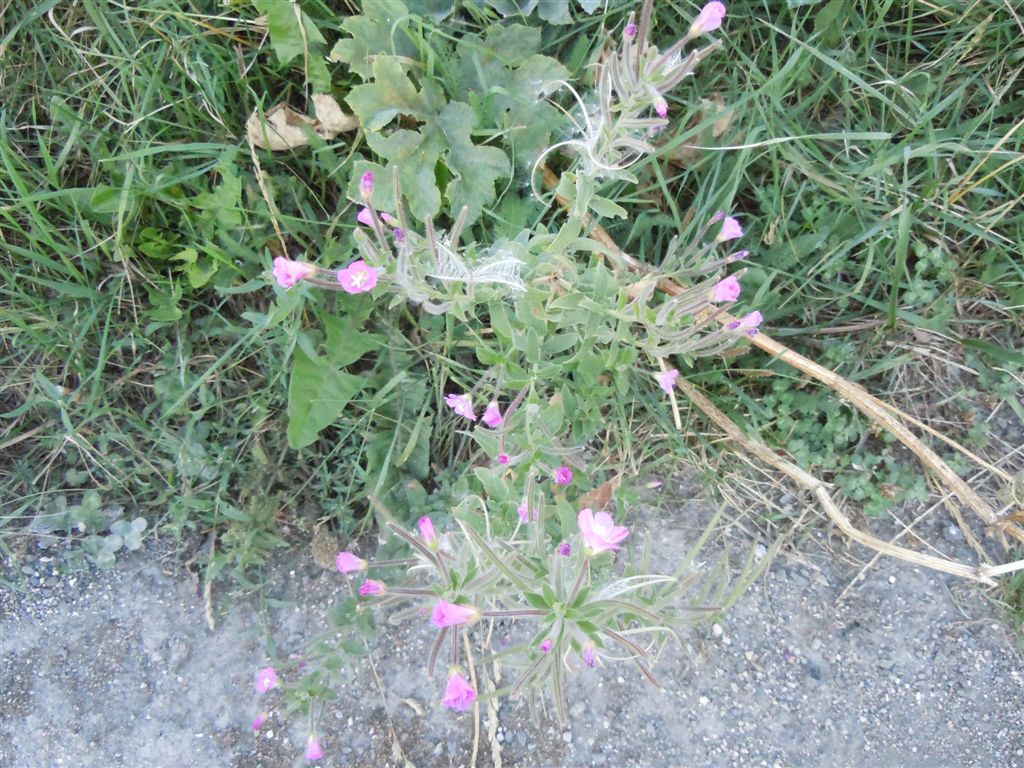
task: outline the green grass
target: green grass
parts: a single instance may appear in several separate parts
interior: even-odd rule
[[[392,467],[405,446],[370,430],[377,416],[411,430],[420,412],[410,404],[359,402],[317,445],[295,452],[285,442],[288,360],[295,345],[322,341],[314,315],[277,310],[264,272],[274,251],[272,221],[244,140],[244,122],[255,105],[304,104],[301,65],[280,66],[268,47],[252,6],[148,0],[138,5],[88,0],[79,4],[15,2],[26,11],[1,16],[0,228],[0,546],[37,514],[92,489],[169,536],[218,534],[217,566],[243,575],[286,539],[285,524],[308,530],[314,519],[330,519],[346,533],[355,529],[354,498],[375,485],[371,468]],[[731,2],[724,50],[675,91],[668,149],[685,144],[742,146],[730,151],[702,151],[683,168],[659,160],[644,165],[640,189],[626,193],[632,216],[611,228],[619,242],[654,263],[675,231],[692,231],[707,213],[723,206],[742,215],[751,250],[744,299],[764,312],[773,334],[869,385],[911,361],[886,344],[921,330],[967,345],[979,366],[1018,368],[1024,302],[1024,152],[1021,23],[1000,3],[779,3]],[[343,189],[364,146],[344,140],[262,160],[289,245],[331,264],[350,255],[352,210]],[[755,392],[737,406],[784,445],[818,432],[816,417],[780,424],[780,400],[794,399],[798,381],[772,389],[710,362],[700,370],[716,392]],[[599,44],[599,24],[619,28],[627,5],[581,18],[578,28],[547,27],[546,49],[582,77]],[[625,406],[608,419],[616,427],[606,453],[648,470],[672,464],[652,435],[671,431],[665,414],[634,435]],[[695,3],[657,2],[655,40],[669,40],[690,23]],[[861,440],[868,426],[856,421],[804,457],[834,472],[827,458]],[[733,112],[729,129],[716,139],[699,116],[701,96],[718,98]],[[480,8],[428,31],[432,42],[495,19]],[[339,21],[328,3],[303,6],[333,43]],[[391,374],[423,359],[422,351],[395,337],[404,352],[389,363]],[[439,505],[442,492],[420,488],[403,501],[411,507]],[[340,97],[355,79],[339,68],[331,71]],[[441,382],[453,361],[441,358],[430,377]],[[455,457],[458,445],[438,443],[437,455]],[[796,407],[809,411],[821,392]],[[105,534],[101,519],[88,532]]]

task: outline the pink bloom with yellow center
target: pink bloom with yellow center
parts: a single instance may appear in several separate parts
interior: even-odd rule
[[[299,281],[315,274],[316,270],[311,264],[293,260],[279,256],[274,259],[273,266],[273,274],[280,287],[291,288]]]
[[[365,559],[360,558],[349,552],[345,551],[339,553],[336,557],[336,564],[337,570],[341,573],[347,573],[365,570],[368,568],[368,563]]]
[[[578,523],[583,540],[587,547],[593,554],[620,549],[619,543],[629,536],[628,528],[615,525],[612,516],[606,512],[593,513],[590,508],[583,508],[578,515]]]
[[[386,587],[384,583],[373,579],[367,579],[361,586],[359,590],[361,596],[378,596],[384,594],[386,590]]]
[[[310,735],[307,744],[305,752],[305,759],[311,761],[316,761],[323,758],[325,753],[322,745],[319,739],[314,735]]]
[[[481,617],[480,611],[474,607],[454,604],[441,599],[435,606],[431,615],[431,621],[438,627],[442,628],[473,623]]]
[[[442,701],[443,706],[460,711],[467,711],[477,698],[476,692],[465,678],[457,671],[452,671],[447,684]]]
[[[556,469],[554,473],[554,482],[559,485],[568,486],[573,480],[573,472],[569,467],[561,466]]]
[[[667,394],[671,394],[675,383],[679,375],[679,371],[673,368],[662,372],[657,375],[659,385]]]
[[[435,548],[439,545],[439,539],[430,517],[424,516],[418,520],[418,527],[422,538],[424,542],[428,547]]]
[[[500,411],[499,405],[495,400],[489,403],[482,416],[483,422],[489,427],[496,428],[502,425],[504,421]]]
[[[691,26],[689,33],[690,38],[694,38],[718,29],[721,25],[726,13],[726,8],[724,4],[716,1],[707,3],[703,8]]]
[[[371,291],[377,285],[378,279],[377,271],[362,260],[356,260],[343,269],[337,272],[337,278],[343,289],[348,293],[353,294]]]
[[[256,693],[263,694],[278,686],[279,681],[276,671],[273,667],[269,667],[258,670],[256,677],[255,685]]]
[[[723,221],[722,229],[716,238],[716,242],[724,242],[742,237],[744,232],[738,220],[730,216],[726,216]]]
[[[741,292],[741,286],[738,280],[735,276],[729,276],[717,284],[714,290],[713,299],[714,302],[731,302],[737,300]]]
[[[455,413],[473,421],[477,418],[474,412],[472,400],[470,394],[449,394],[445,396],[445,404],[449,406]]]

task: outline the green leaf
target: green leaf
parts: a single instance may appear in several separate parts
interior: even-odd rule
[[[626,209],[609,199],[595,195],[589,199],[589,208],[601,217],[610,218],[625,218],[628,216]]]
[[[363,4],[363,14],[347,17],[340,28],[352,37],[339,40],[328,55],[329,60],[348,64],[349,68],[365,81],[370,80],[372,73],[372,62],[378,57],[390,55],[419,60],[418,50],[409,36],[407,21],[409,12],[405,4],[399,0],[375,0]],[[425,0],[433,6],[443,7],[447,0]]]
[[[436,22],[441,21],[453,12],[455,5],[455,0],[408,0],[409,12],[430,18]]]
[[[326,315],[322,318],[327,334],[327,352],[329,361],[336,367],[345,367],[357,361],[368,352],[379,347],[382,340],[380,336],[362,331],[359,327],[366,319],[354,314],[343,314],[341,315]]]
[[[570,24],[573,20],[569,11],[568,0],[539,0],[537,11],[538,16],[542,19],[553,24]]]
[[[537,6],[538,0],[486,0],[487,4],[493,8],[504,17],[507,17],[518,14],[525,16],[529,15]]]
[[[553,81],[569,79],[569,71],[554,58],[538,54],[541,43],[540,29],[513,24],[507,26],[495,25],[487,29],[484,41],[475,36],[466,36],[460,43],[454,67],[457,86],[462,92],[476,94],[482,101],[480,107],[482,115],[490,124],[507,132],[517,163],[524,167],[531,166],[540,152],[551,143],[552,132],[561,132],[569,119],[544,98],[554,88]]]
[[[377,132],[399,115],[405,115],[425,121],[432,114],[424,96],[411,81],[396,58],[388,56],[382,56],[375,59],[373,66],[373,81],[353,88],[346,100],[367,132]]]
[[[322,430],[335,421],[348,403],[362,388],[367,379],[340,371],[324,358],[310,357],[298,347],[295,352],[289,391],[289,398],[287,411],[289,420],[287,434],[289,445],[297,449],[311,444]]]
[[[389,160],[383,176],[387,179],[397,166],[402,192],[408,203],[410,212],[420,221],[436,216],[440,209],[441,195],[436,182],[435,167],[445,147],[444,137],[436,127],[428,126],[423,132],[400,129],[385,137],[377,133],[367,133],[366,138],[371,149],[380,156]]]
[[[451,102],[438,115],[437,124],[444,135],[449,147],[446,157],[446,165],[456,175],[448,185],[445,194],[451,204],[453,213],[458,212],[465,205],[468,209],[467,225],[473,223],[478,217],[483,207],[493,201],[496,196],[494,185],[497,179],[509,175],[510,165],[503,151],[495,147],[477,146],[471,141],[471,132],[476,123],[476,117],[470,105],[460,102]]]
[[[281,64],[288,64],[291,60],[316,46],[325,44],[326,41],[311,18],[303,13],[297,3],[289,0],[253,0],[259,12],[266,15],[271,44]]]

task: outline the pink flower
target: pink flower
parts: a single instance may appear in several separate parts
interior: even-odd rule
[[[519,519],[522,524],[527,524],[529,521],[529,511],[527,503],[524,502],[517,507],[517,512]]]
[[[544,653],[549,653],[553,645],[553,642],[550,638],[540,644],[540,650]]]
[[[659,96],[654,100],[654,109],[658,116],[663,118],[667,116],[668,112],[668,106],[666,100]]]
[[[566,557],[570,555],[572,550],[571,546],[569,542],[562,542],[557,549],[557,553],[561,556]]]
[[[593,554],[620,549],[619,543],[629,536],[628,528],[614,525],[614,521],[610,514],[603,512],[593,513],[591,509],[585,508],[578,514],[578,524],[585,544]]]
[[[721,26],[723,19],[726,14],[726,6],[721,2],[709,2],[703,8],[691,26],[689,33],[690,38],[694,38],[715,30]]]
[[[496,428],[502,425],[504,420],[501,414],[499,406],[496,401],[491,401],[484,411],[482,418],[483,422],[490,428]]]
[[[377,285],[378,279],[377,271],[373,268],[368,266],[363,260],[355,260],[344,269],[337,271],[337,280],[346,292],[352,294],[370,291]]]
[[[361,208],[356,217],[358,222],[368,227],[372,227],[374,222],[374,216],[372,211],[367,207]]]
[[[480,611],[474,607],[454,604],[441,599],[435,606],[431,615],[432,622],[440,628],[473,623],[481,617]]]
[[[737,219],[727,215],[724,219],[721,231],[717,237],[716,242],[724,242],[742,237],[744,233]]]
[[[669,369],[658,374],[658,381],[659,385],[667,394],[671,394],[676,380],[679,375],[679,371],[676,369]]]
[[[291,288],[300,280],[310,277],[315,274],[316,269],[310,264],[298,261],[294,261],[285,257],[278,257],[274,258],[273,274],[278,284],[282,287],[287,288]]]
[[[582,649],[582,657],[584,661],[589,667],[594,668],[596,664],[595,648],[593,644],[587,642]]]
[[[561,466],[556,469],[554,473],[554,482],[559,485],[568,486],[573,480],[573,474],[571,469],[565,466]]]
[[[439,544],[439,539],[430,517],[424,516],[418,520],[418,525],[422,539],[427,546],[436,549]]]
[[[763,320],[763,316],[760,312],[755,310],[737,321],[730,322],[728,328],[734,330],[738,329],[745,330],[749,336],[756,335],[759,331],[759,326]]]
[[[337,570],[341,573],[347,573],[364,570],[368,569],[368,563],[365,559],[360,558],[349,552],[345,551],[339,553],[336,557],[336,564]]]
[[[453,671],[450,676],[441,703],[445,706],[455,710],[464,711],[468,710],[477,697],[476,692],[464,677],[458,671]]]
[[[256,693],[263,694],[278,686],[279,681],[276,671],[273,667],[269,667],[258,670],[256,677],[255,685]]]
[[[251,725],[251,730],[254,732],[258,732],[263,726],[268,718],[268,715],[265,713],[260,713],[254,720]]]
[[[362,175],[360,183],[360,191],[363,198],[367,200],[372,196],[374,188],[374,175],[372,171],[367,171]]]
[[[713,302],[731,302],[736,300],[739,296],[741,292],[741,287],[738,279],[734,276],[729,276],[717,284],[714,290]]]
[[[505,453],[499,453],[497,459],[500,465],[508,465],[510,462],[510,458],[509,454]]]
[[[632,40],[636,36],[638,32],[638,28],[636,24],[631,22],[632,23],[627,24],[624,30],[624,35],[627,40]]]
[[[471,396],[468,394],[455,395],[457,394],[449,394],[445,396],[445,402],[455,413],[475,422],[477,418],[474,412]]]
[[[324,752],[322,744],[316,736],[311,734],[308,739],[305,754],[305,759],[311,761],[316,761],[322,759],[324,756]]]
[[[386,590],[386,587],[384,583],[373,579],[367,579],[361,586],[359,590],[361,596],[378,596],[384,594]]]

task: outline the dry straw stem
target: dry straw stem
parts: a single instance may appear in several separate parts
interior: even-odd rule
[[[751,343],[837,392],[875,422],[899,439],[942,483],[980,518],[989,532],[998,533],[1003,546],[1007,547],[1005,533],[1024,541],[1024,531],[1011,522],[999,520],[993,508],[893,414],[906,417],[902,412],[884,404],[860,386],[792,350],[761,332],[751,338]],[[764,444],[750,438],[695,389],[684,387],[695,403],[736,441],[782,472],[813,492],[830,518],[849,537],[879,552],[991,585],[993,576],[1024,569],[1024,560],[997,566],[984,563],[976,568],[894,546],[856,529],[834,502],[824,483],[797,466],[780,458]],[[583,218],[592,228],[592,237],[606,247],[615,258],[635,272],[645,272],[646,267],[621,249],[602,226],[587,215]],[[544,183],[563,207],[569,208],[572,203],[555,192],[559,179],[548,167],[543,167]],[[670,295],[678,295],[684,288],[670,279],[660,279],[657,287]],[[723,325],[736,320],[729,313],[722,312],[716,317]],[[695,393],[702,399],[693,399]]]

